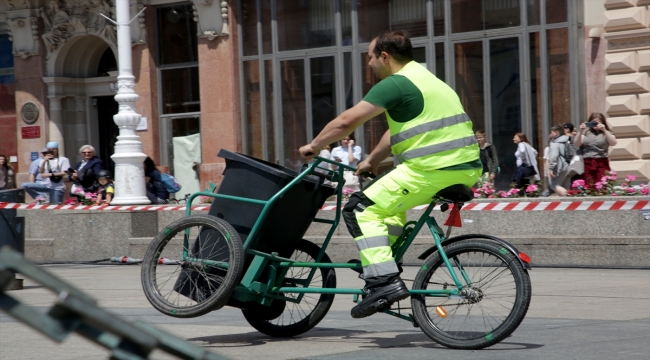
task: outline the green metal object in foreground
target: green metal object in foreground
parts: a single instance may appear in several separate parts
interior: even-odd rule
[[[96,301],[71,285],[61,280],[24,259],[21,254],[7,246],[0,250],[0,309],[44,335],[57,342],[63,342],[67,336],[74,332],[112,351],[111,359],[129,360],[148,359],[151,352],[157,348],[181,359],[202,359],[219,360],[227,359],[143,322],[128,322],[118,316],[98,307]],[[48,312],[44,313],[20,302],[6,292],[13,280],[10,271],[18,272],[54,292],[58,298]]]

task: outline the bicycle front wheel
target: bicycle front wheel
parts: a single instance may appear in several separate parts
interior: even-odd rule
[[[466,287],[465,293],[460,296],[438,297],[419,295],[412,295],[412,305],[415,319],[425,334],[435,341],[449,348],[462,349],[480,349],[496,344],[511,334],[519,325],[525,316],[531,300],[531,286],[529,276],[516,257],[506,249],[495,243],[477,240],[463,240],[444,247],[455,274]],[[425,262],[415,279],[413,289],[448,290],[456,288],[454,280],[440,255],[437,251]]]
[[[150,303],[163,314],[181,318],[196,317],[220,308],[226,304],[242,276],[244,263],[244,253],[239,235],[231,225],[219,218],[207,215],[191,215],[174,222],[167,226],[162,232],[158,234],[148,249],[143,260],[141,272],[141,279],[144,292]]]

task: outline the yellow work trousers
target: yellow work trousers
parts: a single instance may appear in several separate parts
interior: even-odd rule
[[[470,187],[474,185],[481,174],[482,169],[460,170],[435,170],[423,171],[409,168],[405,165],[398,165],[396,168],[377,177],[363,190],[352,195],[349,202],[344,207],[343,216],[349,231],[354,238],[360,253],[360,257],[367,286],[381,285],[400,273],[392,253],[391,246],[399,236],[406,221],[406,211],[416,206],[430,203],[437,192],[449,186],[456,184],[462,184]]]

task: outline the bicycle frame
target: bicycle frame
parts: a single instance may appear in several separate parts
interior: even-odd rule
[[[239,301],[255,301],[267,306],[275,299],[298,303],[302,300],[303,294],[313,293],[330,294],[353,294],[357,300],[359,294],[364,294],[363,289],[351,288],[306,288],[319,268],[335,268],[362,269],[361,264],[341,263],[320,263],[333,234],[340,223],[341,213],[343,181],[343,170],[355,171],[358,169],[316,156],[316,160],[270,199],[266,201],[232,196],[208,192],[195,193],[188,198],[186,208],[186,215],[190,216],[193,199],[198,196],[207,196],[264,205],[262,211],[243,245],[244,252],[255,256],[232,296]],[[314,262],[305,263],[278,256],[277,253],[265,253],[250,248],[251,244],[273,204],[291,188],[310,174],[314,174],[319,164],[323,162],[338,166],[337,170],[327,170],[334,182],[338,181],[336,207],[334,220],[314,218],[314,222],[331,224],[331,227]],[[462,290],[471,285],[469,278],[457,259],[452,259],[462,276],[464,283],[459,279],[443,249],[442,244],[445,239],[444,233],[430,213],[440,200],[434,199],[417,222],[406,223],[402,233],[393,246],[393,251],[396,262],[401,259],[422,227],[426,224],[434,238],[436,246],[456,286],[447,290],[408,290],[413,294],[437,297],[462,296]],[[227,268],[228,264],[222,262],[192,258],[188,255],[191,241],[188,229],[184,237],[183,260],[203,266],[222,268]],[[284,277],[291,267],[312,268],[307,279],[294,279]],[[411,321],[410,317],[386,311],[392,315]],[[268,280],[264,282],[259,280],[267,269]],[[281,295],[288,293],[299,294],[295,299]],[[287,283],[295,286],[280,286]]]

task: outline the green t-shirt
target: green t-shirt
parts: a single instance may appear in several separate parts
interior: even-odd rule
[[[391,75],[373,86],[363,100],[372,104],[386,109],[391,118],[396,122],[407,122],[415,118],[422,113],[424,106],[424,98],[419,88],[404,76],[398,75]],[[479,158],[477,160],[440,169],[438,170],[459,170],[482,169],[482,164]]]
[[[424,106],[424,99],[421,92],[409,79],[404,76],[398,75],[391,75],[373,86],[363,100],[372,104],[386,109],[391,118],[397,122],[407,122],[415,118],[422,113]]]

